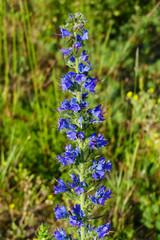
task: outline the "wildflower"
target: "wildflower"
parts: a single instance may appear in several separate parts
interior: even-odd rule
[[[69,215],[68,214],[66,209],[63,204],[60,208],[58,204],[57,203],[57,207],[55,209],[55,215],[57,219],[60,219],[65,218]]]
[[[67,137],[71,140],[73,140],[77,139],[77,132],[73,131],[69,131],[66,133]]]
[[[102,115],[103,110],[101,109],[101,105],[98,105],[98,106],[92,109],[91,112],[91,113],[97,117],[100,122],[102,122],[104,120],[103,113]]]
[[[84,133],[79,131],[80,132],[73,131],[69,131],[67,132],[66,133],[67,137],[71,140],[74,140],[78,138],[81,139],[85,138],[84,137]]]
[[[130,91],[126,93],[128,94],[126,95],[129,100],[132,96],[134,94],[132,93],[134,92]]]
[[[76,206],[72,208],[72,212],[70,218],[69,216],[70,221],[69,223],[73,226],[78,226],[79,228],[85,224],[82,222],[82,221],[85,216],[84,212],[82,211],[80,205],[76,204]],[[72,215],[73,214],[75,215]]]
[[[53,195],[51,193],[48,197],[48,199],[52,199],[53,197]]]
[[[74,63],[75,61],[75,57],[73,55],[70,59],[69,57],[69,61]]]
[[[87,55],[85,50],[83,50],[81,56],[80,57],[82,61],[88,62],[88,57],[90,56]]]
[[[87,72],[91,70],[91,64],[88,66],[82,63],[80,63],[79,66],[79,72],[82,73]]]
[[[73,83],[70,76],[66,75],[63,76],[65,77],[63,77],[61,82],[62,90],[65,91],[69,89],[73,86]]]
[[[151,93],[154,93],[155,91],[155,89],[154,88],[150,88],[148,91]]]
[[[74,174],[72,174],[70,175],[73,182],[74,183],[68,183],[68,185],[72,188],[74,188],[74,192],[78,193],[76,194],[79,195],[84,192],[84,188],[88,187],[86,186],[88,185],[84,182],[80,182],[79,175],[78,177]]]
[[[100,134],[99,133],[97,138],[96,135],[96,133],[94,133],[87,138],[92,141],[89,141],[89,148],[93,148],[96,147],[100,148],[101,147],[105,147],[106,146],[108,142],[105,140],[104,141],[104,136],[103,136]]]
[[[70,97],[69,101],[66,99],[61,102],[58,111],[60,115],[58,122],[58,129],[63,130],[70,141],[74,141],[72,145],[70,144],[65,147],[65,151],[60,155],[57,156],[57,160],[62,163],[63,166],[69,167],[71,180],[64,181],[60,178],[55,187],[55,194],[61,193],[65,193],[71,197],[75,202],[78,198],[77,204],[68,211],[63,204],[61,207],[57,204],[55,211],[56,220],[65,218],[69,220],[69,224],[73,227],[79,228],[78,236],[83,240],[87,239],[88,235],[92,239],[103,239],[109,233],[110,223],[107,223],[98,227],[90,227],[88,223],[88,212],[93,209],[87,209],[97,204],[104,205],[105,201],[110,198],[111,190],[106,190],[105,186],[101,185],[97,190],[96,186],[93,194],[87,198],[86,193],[87,193],[93,190],[93,182],[105,178],[106,174],[110,172],[112,164],[103,157],[91,159],[92,154],[101,148],[106,146],[108,142],[103,135],[94,132],[94,124],[104,121],[102,105],[91,108],[87,100],[90,95],[95,93],[95,88],[97,83],[97,79],[90,76],[90,72],[92,69],[92,65],[89,60],[89,56],[86,50],[84,49],[85,41],[89,39],[88,31],[84,27],[86,21],[83,15],[79,13],[73,15],[69,14],[69,18],[65,28],[60,27],[62,34],[62,38],[67,37],[68,45],[71,41],[72,46],[67,49],[60,49],[68,65],[77,71],[71,71],[61,77],[61,87],[63,91],[69,91]],[[55,239],[60,240],[67,239],[73,239],[71,235],[69,235],[62,229],[55,231]],[[128,99],[134,94],[131,92],[133,94],[127,94]]]
[[[24,211],[23,215],[24,214],[25,217],[27,215],[27,211]]]
[[[67,119],[62,119],[62,118],[58,120],[59,126],[58,127],[59,131],[61,129],[66,129],[75,130],[76,129],[76,125],[72,124],[71,123],[69,118]]]
[[[54,232],[56,240],[71,240],[70,235],[68,237],[66,233],[63,229],[60,229],[60,231],[57,230]]]
[[[138,100],[138,95],[136,93],[133,97],[133,100],[136,101]]]
[[[13,203],[12,202],[9,206],[10,209],[14,209],[15,208],[15,204]]]
[[[69,16],[70,18],[74,18],[73,17],[70,13]]]
[[[83,74],[77,74],[75,80],[78,84],[80,84],[84,81],[86,80],[85,75]]]
[[[73,34],[71,33],[62,27],[60,25],[61,33],[62,31],[62,36],[63,38],[67,36],[71,36]]]
[[[62,55],[67,55],[71,53],[71,50],[69,49],[60,49],[60,51],[64,54]]]
[[[101,225],[95,230],[98,234],[98,238],[100,239],[104,239],[105,236],[109,234],[111,224],[109,222],[104,225]]]
[[[94,180],[96,180],[104,178],[106,173],[110,171],[111,171],[112,162],[111,164],[109,160],[108,160],[107,164],[104,157],[101,157],[98,161],[97,163],[97,161],[93,159],[92,162],[93,165],[92,166],[90,169],[93,173],[92,174],[92,178],[93,176]]]
[[[73,47],[77,49],[78,51],[81,46],[82,48],[82,44],[78,42],[77,41],[74,45],[73,43]]]
[[[97,79],[95,77],[94,79],[90,77],[87,77],[87,78],[83,86],[85,88],[90,92],[94,93],[94,89],[96,86]]]
[[[62,103],[61,101],[61,107],[57,110],[59,111],[66,110],[64,111],[71,110],[77,113],[81,108],[80,107],[76,98],[71,98],[71,100],[70,101],[66,100],[65,99]]]
[[[160,98],[158,98],[157,101],[157,103],[160,103]]]
[[[54,186],[55,188],[55,194],[57,194],[63,192],[70,191],[70,187],[69,189],[61,178],[58,180],[58,182],[59,186]]]
[[[104,205],[105,200],[108,198],[110,198],[110,196],[112,193],[110,189],[108,191],[104,191],[106,190],[106,187],[105,186],[101,186],[101,188],[98,188],[94,196],[90,197],[91,201],[95,203],[95,204],[99,204]]]
[[[65,147],[65,152],[63,152],[63,156],[58,155],[57,158],[58,161],[62,163],[63,166],[69,165],[74,163],[76,162],[76,158],[78,158],[80,152],[79,147],[76,147],[75,150],[73,148],[71,144]]]

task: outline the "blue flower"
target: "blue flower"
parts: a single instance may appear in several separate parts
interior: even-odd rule
[[[73,131],[70,131],[66,132],[67,137],[71,140],[74,140],[78,138],[80,139],[84,138],[84,136],[83,132],[78,131],[80,132]]]
[[[80,205],[76,204],[76,206],[72,208],[72,211],[74,215],[72,215],[69,217],[70,221],[69,223],[73,226],[78,226],[80,229],[80,227],[85,225],[84,224],[82,221],[84,219],[85,215],[84,213],[81,209]]]
[[[110,198],[110,196],[112,193],[110,189],[108,191],[104,191],[107,189],[106,188],[105,186],[101,186],[101,188],[98,188],[94,196],[93,197],[89,197],[93,203],[94,202],[95,204],[99,204],[104,205],[105,200],[109,198]]]
[[[72,188],[74,188],[74,192],[78,193],[76,194],[79,195],[84,192],[84,188],[88,187],[86,186],[88,185],[84,182],[80,182],[80,179],[78,175],[78,177],[74,174],[72,174],[70,175],[73,182],[73,183],[66,182],[68,183],[68,187],[69,186]]]
[[[75,126],[77,125],[71,124],[69,117],[68,119],[59,118],[61,119],[58,119],[59,126],[58,127],[59,131],[61,129],[65,129],[74,130],[78,127]]]
[[[95,77],[94,79],[90,77],[87,77],[87,78],[83,86],[85,88],[90,92],[94,93],[96,91],[94,89],[96,86],[97,79]]]
[[[73,55],[70,59],[69,57],[69,61],[73,62],[74,64],[75,60],[75,57]]]
[[[63,55],[67,55],[71,53],[71,50],[69,49],[60,49],[60,51],[61,51]]]
[[[70,131],[66,132],[67,137],[71,140],[73,140],[77,139],[77,132],[73,131]]]
[[[84,39],[85,40],[88,40],[88,31],[84,29],[83,28],[83,33],[81,37],[78,33],[76,36],[76,39],[77,41],[82,43]]]
[[[78,137],[79,139],[83,139],[84,137],[84,133],[82,132],[78,132]]]
[[[100,134],[99,133],[97,138],[96,135],[96,133],[94,133],[87,138],[92,141],[89,141],[89,148],[93,148],[96,147],[100,148],[101,147],[105,147],[106,146],[108,142],[105,140],[104,141],[104,136],[103,136]]]
[[[73,83],[70,76],[66,75],[63,76],[65,77],[63,77],[61,82],[62,90],[65,91],[69,89],[73,86]]]
[[[69,129],[69,126],[70,122],[69,124],[68,119],[58,119],[58,125],[59,123],[58,129]]]
[[[84,40],[88,40],[89,36],[88,38],[88,30],[83,29],[83,34],[82,39]]]
[[[81,56],[80,57],[82,61],[88,62],[88,57],[90,57],[86,54],[85,50],[83,50]]]
[[[62,229],[61,228],[59,232],[57,229],[54,233],[55,233],[55,236],[56,240],[71,240],[71,236],[70,234],[67,238],[66,232]]]
[[[59,108],[58,109],[59,112],[63,110],[70,110],[70,104],[68,100],[63,100],[65,101],[61,102],[61,107]]]
[[[88,65],[90,66],[85,65],[82,63],[80,63],[79,66],[79,72],[82,73],[87,72],[91,70],[91,64]]]
[[[57,111],[67,110],[71,110],[77,113],[81,108],[78,103],[77,99],[75,98],[71,98],[70,102],[67,100],[63,100],[65,101],[61,102],[61,107],[57,109],[59,110]]]
[[[108,160],[107,164],[104,157],[101,157],[98,162],[97,164],[97,161],[93,159],[92,162],[93,165],[92,166],[90,169],[92,172],[93,170],[92,177],[96,180],[101,179],[105,177],[105,174],[109,171],[111,171],[112,162],[111,164],[109,160]]]
[[[61,178],[58,180],[58,182],[59,186],[54,186],[55,188],[55,194],[57,194],[63,192],[69,191],[70,193],[70,187],[69,189]]]
[[[97,229],[94,230],[98,233],[98,238],[100,239],[104,239],[105,236],[109,234],[110,230],[111,223],[109,222],[104,225],[99,226]]]
[[[77,113],[81,108],[80,107],[76,98],[71,98],[70,105],[70,110],[72,110]]]
[[[75,42],[77,43],[73,44],[73,47],[77,49],[78,50],[80,49],[78,48],[82,47],[82,44],[80,42]]]
[[[77,157],[79,156],[80,152],[79,147],[76,147],[75,151],[72,146],[71,145],[71,144],[67,146],[66,145],[65,150],[67,151],[63,152],[63,156],[58,155],[57,158],[57,160],[61,162],[63,166],[69,165],[75,163]]]
[[[60,208],[59,206],[58,203],[55,209],[55,213],[56,219],[59,219],[66,218],[68,215],[67,211],[64,205],[63,204]]]
[[[69,16],[70,18],[74,18],[73,17],[70,13]]]
[[[83,109],[85,109],[88,104],[88,102],[82,101],[81,100],[80,104]]]
[[[71,33],[62,27],[60,25],[60,27],[62,34],[62,38],[66,37],[67,36],[71,36],[73,34]]]
[[[98,106],[92,109],[91,112],[92,114],[96,116],[99,120],[101,123],[104,119],[103,114],[102,115],[103,110],[101,109],[101,105],[98,105]]]
[[[63,157],[63,156],[58,155],[57,158],[58,161],[62,163],[63,166],[67,166],[69,163],[69,165],[75,163],[75,159],[74,156]]]
[[[84,81],[86,80],[85,75],[83,74],[77,74],[75,78],[75,81],[79,84],[80,84]]]
[[[85,213],[81,210],[81,206],[77,204],[76,205],[76,206],[72,208],[72,212],[78,217],[83,218],[85,217]]]
[[[74,78],[77,74],[74,72],[68,72],[68,76],[71,78]]]
[[[81,96],[83,101],[84,100],[87,98],[88,92],[83,93]]]

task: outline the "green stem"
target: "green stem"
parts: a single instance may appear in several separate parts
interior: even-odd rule
[[[82,141],[84,140],[80,140],[79,143],[81,153],[81,157],[80,172],[80,181],[82,182],[84,181],[84,177],[85,167],[84,160],[83,147],[83,143]],[[80,196],[81,210],[84,211],[85,205],[85,193],[82,193]],[[83,226],[81,226],[81,240],[85,240],[85,227]],[[79,73],[79,64],[78,57],[76,57],[76,73]],[[77,94],[77,99],[79,103],[81,99],[81,97],[80,88]]]

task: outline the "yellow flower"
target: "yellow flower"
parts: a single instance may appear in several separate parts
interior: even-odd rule
[[[157,101],[157,103],[160,103],[160,98],[158,98]]]
[[[151,100],[154,102],[152,103],[156,103],[156,99]]]
[[[153,88],[151,88],[148,90],[150,93],[154,93],[155,89]]]
[[[13,203],[9,205],[10,210],[11,209],[15,208],[15,204]]]
[[[138,100],[138,95],[136,93],[133,97],[133,100],[136,101]]]
[[[48,197],[48,199],[52,199],[53,197],[53,195],[51,193]]]
[[[39,240],[37,238],[33,238],[33,240]]]
[[[114,14],[115,16],[119,16],[120,15],[120,11],[116,10],[115,9]]]
[[[71,189],[71,192],[74,193],[74,189]]]
[[[28,215],[27,214],[27,211],[24,211],[24,216]]]
[[[134,92],[131,91],[127,92],[127,96],[126,94],[127,98],[131,98],[133,94],[133,93]]]

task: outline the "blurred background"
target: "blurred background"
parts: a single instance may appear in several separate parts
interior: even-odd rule
[[[100,131],[107,138],[109,143],[107,148],[103,150],[104,154],[113,164],[112,170],[106,181],[106,185],[112,189],[113,197],[100,212],[109,216],[99,221],[99,225],[110,220],[112,224],[112,232],[109,239],[124,240],[160,240],[160,141],[160,1],[152,0],[80,0],[0,0],[0,160],[0,239],[35,240],[38,227],[42,222],[48,223],[52,233],[57,226],[62,226],[54,220],[53,209],[59,201],[69,206],[68,200],[59,195],[53,195],[55,179],[62,177],[67,178],[68,174],[62,169],[56,159],[56,155],[62,153],[65,145],[65,136],[55,129],[57,123],[58,115],[55,110],[59,105],[60,100],[64,99],[64,95],[59,86],[59,78],[69,70],[65,65],[62,54],[57,49],[65,48],[63,40],[54,33],[60,33],[59,26],[64,26],[68,13],[80,12],[86,16],[90,39],[86,44],[94,66],[92,76],[98,78],[99,82],[96,88],[96,94],[92,101],[93,106],[102,103],[108,120],[101,126]]]

